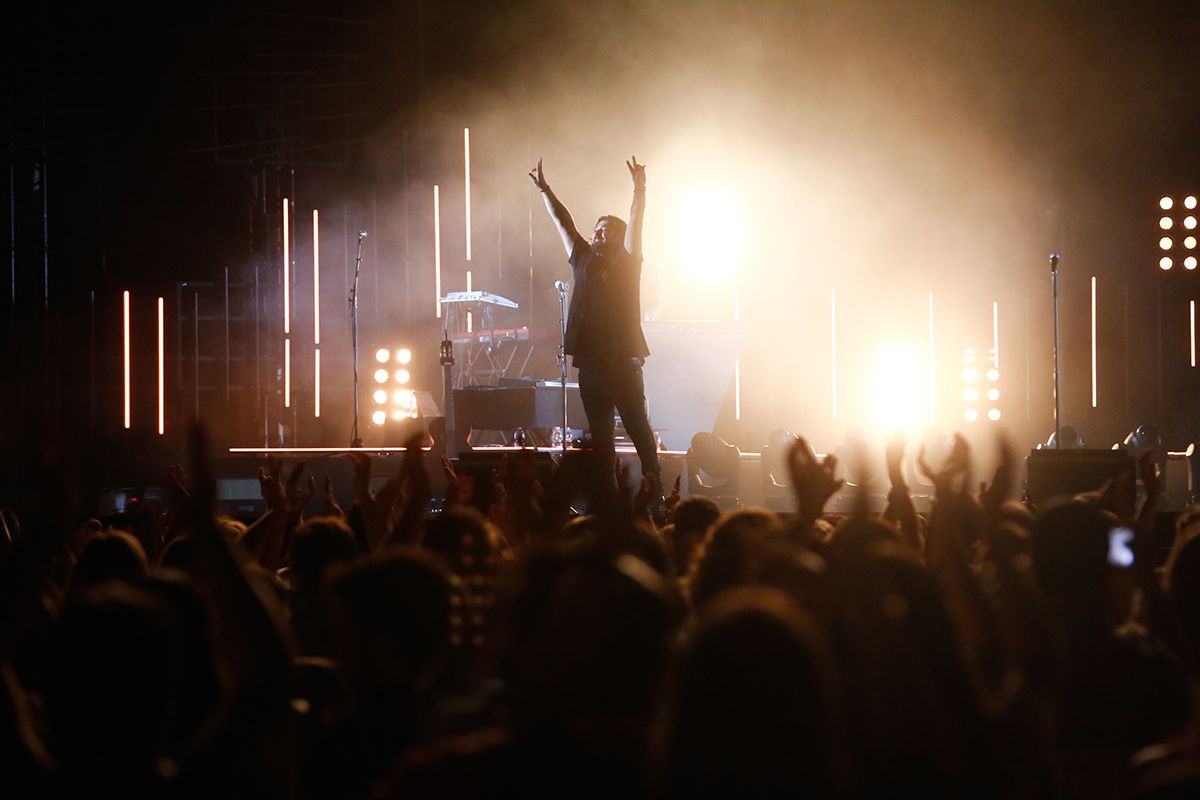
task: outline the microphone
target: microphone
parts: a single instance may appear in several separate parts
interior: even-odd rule
[[[559,280],[554,283],[555,288],[560,292],[564,292],[568,290],[568,285],[566,281],[563,280]]]
[[[1056,271],[1058,263],[1061,258],[1061,254],[1057,252],[1051,252],[1049,256],[1051,272]]]
[[[369,233],[365,230],[360,230],[357,235],[359,239],[362,239],[367,238],[368,234]]]

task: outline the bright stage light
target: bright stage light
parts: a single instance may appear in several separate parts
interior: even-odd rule
[[[379,383],[383,383],[387,382],[389,375],[388,371],[385,369],[377,369],[374,374],[375,381]]]
[[[978,421],[978,410],[971,408],[973,409],[967,409],[964,413],[964,417],[965,421],[972,423]]]
[[[1159,263],[1160,269],[1164,270],[1170,270],[1173,265],[1173,260],[1169,257],[1164,256],[1160,259]]]
[[[976,381],[978,376],[976,370],[972,368],[968,368],[963,371],[963,378],[964,382],[968,383],[972,383]]]
[[[681,196],[676,207],[675,239],[678,243],[679,267],[690,278],[710,284],[727,282],[735,276],[743,251],[744,227],[740,202],[732,193],[717,187],[691,189]]]
[[[994,382],[999,379],[999,372],[996,368],[992,368],[987,371],[986,376],[988,380]]]
[[[1173,207],[1174,203],[1172,198],[1164,196],[1165,197],[1160,198],[1159,207],[1163,210],[1169,210]]]
[[[1162,216],[1159,221],[1159,225],[1160,229],[1164,230],[1168,230],[1172,228],[1173,224],[1172,218],[1167,216]]]
[[[373,423],[376,425],[382,425],[385,423],[387,416],[386,412],[382,410],[375,410],[372,414],[371,418]]]
[[[402,384],[407,384],[411,378],[409,371],[405,369],[400,369],[395,372],[395,382]]]
[[[1183,223],[1184,227],[1189,230],[1194,230],[1197,225],[1197,221],[1196,217],[1192,216],[1188,216],[1184,218]]]
[[[409,389],[395,391],[392,398],[393,402],[392,419],[399,420],[406,418],[415,418],[418,416],[416,395],[414,391]]]
[[[1165,236],[1160,238],[1159,243],[1160,249],[1165,250],[1169,250],[1173,246],[1173,242],[1171,238]]]
[[[376,351],[376,359],[378,363],[384,364],[388,362],[390,358],[390,352],[385,348],[381,348]]]
[[[1184,259],[1184,265],[1185,269],[1190,270],[1195,270],[1197,266],[1197,258],[1194,256],[1189,256]]]
[[[988,419],[994,422],[999,420],[1001,416],[1000,410],[995,408],[991,408],[987,413]]]
[[[919,351],[915,346],[904,344],[884,344],[876,352],[871,389],[871,423],[884,431],[913,427],[921,423],[924,418],[925,400],[924,396],[925,382],[924,371]]]
[[[987,390],[987,399],[990,401],[995,402],[999,400],[999,390],[994,387]]]
[[[400,348],[396,353],[395,357],[397,362],[401,364],[406,364],[410,363],[413,354],[409,348]]]
[[[973,388],[967,388],[962,395],[965,402],[971,402],[969,403],[977,402],[979,396],[977,390]]]
[[[1197,208],[1197,197],[1190,195],[1184,198],[1183,204],[1185,208],[1191,210]]]
[[[380,388],[375,390],[373,394],[373,401],[378,404],[383,404],[387,402],[388,395],[385,389]]]

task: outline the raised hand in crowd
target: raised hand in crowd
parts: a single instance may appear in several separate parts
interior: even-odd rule
[[[447,486],[447,490],[445,504],[447,508],[464,507],[469,507],[474,499],[475,488],[473,479],[468,475],[458,475],[450,459],[442,454],[441,461],[444,476]]]
[[[803,437],[797,437],[787,452],[787,465],[797,503],[796,530],[803,541],[811,541],[813,525],[823,512],[826,503],[845,484],[844,480],[837,477],[838,458],[833,453],[827,454],[823,460],[818,460],[814,451]]]
[[[431,497],[431,485],[424,467],[423,456],[424,434],[416,433],[404,442],[405,451],[402,463],[400,479],[404,491],[398,518],[387,536],[387,543],[415,545],[421,541],[421,523],[424,517],[426,507]]]
[[[354,467],[353,494],[361,519],[366,546],[369,551],[374,552],[385,545],[390,533],[394,511],[401,497],[402,488],[400,475],[390,480],[376,493],[371,490],[372,461],[366,454],[354,452],[346,455]]]
[[[922,543],[918,519],[903,472],[903,460],[907,447],[907,442],[902,436],[896,435],[890,439],[885,451],[885,458],[890,485],[884,517],[896,523],[905,542],[917,552],[922,552]]]
[[[325,515],[344,519],[346,515],[339,503],[334,492],[332,476],[327,474],[324,477],[322,496],[323,506]]]

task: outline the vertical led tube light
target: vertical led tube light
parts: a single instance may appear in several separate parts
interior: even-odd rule
[[[735,420],[740,421],[741,416],[740,375],[740,355],[735,361]],[[740,290],[735,287],[733,297],[733,316],[735,322],[740,322]]]
[[[473,330],[473,315],[469,310],[466,315],[466,329],[467,333],[471,333]],[[472,292],[472,271],[468,269],[466,272],[466,288],[467,292]]]
[[[993,306],[993,367],[999,371],[999,347],[998,324],[998,301],[994,301]]]
[[[290,407],[290,258],[290,202],[285,196],[282,200],[283,261],[284,329],[285,338],[284,345],[284,407]]]
[[[1090,331],[1091,341],[1091,406],[1095,409],[1098,405],[1097,375],[1097,276],[1091,276],[1091,327]]]
[[[282,227],[283,247],[283,298],[284,330],[285,335],[290,334],[290,239],[289,206],[288,198],[284,197],[282,201],[282,213],[283,223]]]
[[[933,424],[935,417],[935,373],[934,314],[934,295],[931,291],[928,295],[928,366],[927,370],[928,414],[928,423]]]
[[[165,432],[165,388],[164,369],[165,365],[164,352],[164,336],[165,318],[164,298],[160,296],[157,300],[157,384],[158,406],[158,434],[162,436]]]
[[[435,302],[436,318],[440,319],[442,315],[440,298],[441,290],[441,261],[440,238],[440,197],[439,186],[435,184],[433,188],[434,214],[434,249],[435,271]]]
[[[837,419],[838,404],[837,391],[837,353],[836,330],[836,290],[831,289],[831,383],[832,415],[833,419]]]
[[[131,389],[130,366],[130,292],[126,289],[123,293],[123,427],[128,430],[131,426],[131,402],[130,395]]]
[[[284,340],[285,347],[284,362],[284,403],[285,407],[290,407],[290,336]]]
[[[1196,367],[1196,301],[1191,299],[1189,316],[1190,320],[1190,367]]]
[[[321,390],[320,369],[320,268],[319,255],[319,213],[317,209],[313,209],[313,280],[314,332],[314,417],[320,417],[320,394]]]
[[[466,242],[465,249],[466,261],[470,262],[472,258],[472,236],[471,213],[471,189],[470,166],[470,139],[469,128],[464,128],[464,176],[465,198],[465,220]]]
[[[314,344],[320,346],[320,273],[319,250],[319,215],[317,209],[313,209],[313,291],[314,323]]]

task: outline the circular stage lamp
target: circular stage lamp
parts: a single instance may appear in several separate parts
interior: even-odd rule
[[[383,404],[387,402],[387,398],[388,396],[386,390],[381,388],[375,390],[373,394],[374,403]]]
[[[964,413],[964,418],[966,422],[972,423],[978,421],[978,411],[975,409],[967,409]]]
[[[1169,237],[1164,236],[1160,238],[1159,243],[1160,249],[1165,250],[1169,250],[1173,245],[1173,240]]]
[[[1163,210],[1169,210],[1173,207],[1174,203],[1173,198],[1166,196],[1160,198],[1159,203],[1159,207]]]
[[[1190,270],[1195,270],[1197,266],[1197,258],[1194,256],[1189,256],[1184,259],[1184,265],[1185,269]]]
[[[1160,259],[1159,263],[1160,269],[1164,270],[1169,270],[1173,267],[1173,262],[1171,258],[1165,256]]]
[[[1167,216],[1162,216],[1159,221],[1159,225],[1160,229],[1165,230],[1171,229],[1173,225],[1173,221],[1171,217]]]
[[[395,381],[403,385],[408,383],[412,377],[407,369],[400,369],[395,372]]]
[[[398,364],[406,364],[410,363],[413,354],[409,348],[402,348],[396,351],[396,355],[395,357]]]
[[[371,420],[376,425],[383,425],[386,420],[386,413],[382,410],[377,410],[372,413]]]
[[[387,363],[390,358],[390,352],[385,348],[381,348],[376,351],[376,358],[377,362],[381,363]]]
[[[375,371],[374,376],[376,382],[381,383],[385,383],[388,378],[388,374],[387,370],[383,369],[379,369]]]

